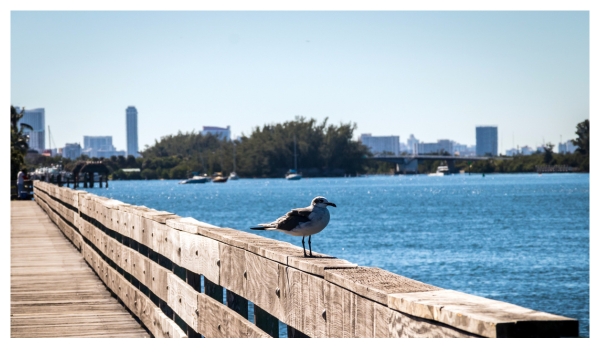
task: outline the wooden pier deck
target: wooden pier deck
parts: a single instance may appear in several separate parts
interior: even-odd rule
[[[85,261],[81,254],[34,201],[11,201],[11,337],[151,337],[148,333],[110,292]]]

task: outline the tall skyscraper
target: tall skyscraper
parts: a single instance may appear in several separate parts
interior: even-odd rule
[[[132,155],[135,157],[139,157],[138,150],[138,129],[137,118],[138,114],[137,109],[133,106],[129,106],[126,110],[126,121],[127,143],[127,155]]]
[[[498,154],[498,130],[497,126],[477,126],[476,129],[476,156],[483,156],[488,155],[497,156]]]
[[[24,134],[29,136],[29,147],[41,153],[45,150],[45,110],[46,109],[42,108],[35,109],[25,110],[23,118],[19,122],[18,126],[20,129],[20,124],[23,123],[30,125],[34,130],[24,129]],[[20,113],[22,108],[16,107],[14,108]]]

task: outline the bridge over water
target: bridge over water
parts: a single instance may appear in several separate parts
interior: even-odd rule
[[[430,285],[377,268],[361,267],[345,260],[312,252],[317,257],[304,257],[302,247],[228,228],[222,228],[171,213],[128,204],[85,192],[34,181],[35,203],[13,204],[11,274],[11,328],[13,337],[59,337],[100,336],[176,338],[279,337],[279,324],[286,325],[289,338],[319,337],[410,338],[443,337],[461,338],[472,337],[578,337],[579,329],[577,320]],[[254,308],[254,319],[248,317],[249,305]]]
[[[394,163],[396,164],[396,172],[403,174],[414,174],[418,173],[418,164],[426,160],[437,160],[446,162],[450,172],[454,173],[456,172],[455,165],[455,161],[466,161],[471,162],[491,160],[491,159],[498,160],[507,160],[511,158],[503,157],[467,156],[462,157],[458,156],[438,155],[398,155],[396,156],[376,156],[368,158],[371,160]]]

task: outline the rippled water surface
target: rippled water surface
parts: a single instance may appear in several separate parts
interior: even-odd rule
[[[412,176],[304,179],[300,181],[288,181],[281,179],[245,179],[219,184],[178,185],[176,181],[111,181],[108,189],[87,189],[91,192],[129,203],[167,211],[220,226],[249,231],[250,226],[274,220],[292,208],[308,206],[315,196],[322,195],[338,205],[331,209],[331,222],[324,231],[313,237],[313,249],[365,266],[376,266],[426,283],[578,319],[582,337],[589,336],[589,175],[574,174],[469,175],[462,174],[443,177]],[[301,246],[300,238],[273,232],[258,233]]]

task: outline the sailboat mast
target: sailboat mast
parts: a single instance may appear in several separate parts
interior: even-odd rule
[[[295,161],[294,166],[297,173],[297,162],[296,145],[296,137],[294,134],[294,163]]]

